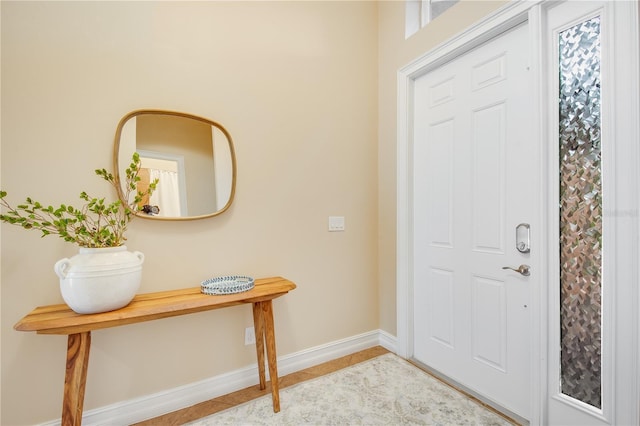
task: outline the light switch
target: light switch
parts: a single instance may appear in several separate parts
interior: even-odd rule
[[[342,216],[329,216],[328,229],[331,232],[340,231],[344,231],[345,229],[345,218]]]

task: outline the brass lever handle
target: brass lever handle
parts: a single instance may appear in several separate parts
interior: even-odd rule
[[[530,266],[525,264],[521,264],[517,269],[515,268],[510,267],[506,266],[502,267],[503,270],[509,269],[519,273],[524,276],[530,276]]]

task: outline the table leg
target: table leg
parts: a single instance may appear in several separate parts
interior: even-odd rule
[[[259,371],[259,380],[260,384],[259,387],[262,391],[266,388],[265,369],[264,328],[264,317],[262,313],[260,301],[253,303],[253,311],[254,327],[258,369]]]
[[[82,332],[84,333],[70,334],[68,337],[68,342],[66,362],[66,368],[64,388],[62,416],[61,422],[62,426],[80,426],[82,421],[83,406],[91,338],[91,332]]]
[[[272,304],[272,300],[269,300],[260,302],[263,315],[267,357],[272,391],[273,409],[276,413],[280,411],[279,390],[276,347]]]

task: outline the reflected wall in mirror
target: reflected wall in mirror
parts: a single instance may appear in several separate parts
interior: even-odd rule
[[[139,187],[142,189],[155,179],[159,180],[156,190],[150,198],[141,201],[138,216],[156,219],[177,220],[198,219],[217,215],[228,209],[234,198],[236,175],[236,159],[232,140],[226,129],[216,122],[186,113],[160,110],[137,110],[123,117],[117,127],[114,146],[114,157],[116,180],[123,183],[125,170],[129,165],[134,152],[139,152],[141,164]],[[124,198],[125,189],[118,185],[119,198]]]

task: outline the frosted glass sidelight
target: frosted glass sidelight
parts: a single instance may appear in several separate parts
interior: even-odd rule
[[[602,201],[600,91],[600,17],[594,17],[559,33],[559,133],[560,155],[559,163],[560,195],[560,269],[561,369],[561,393],[601,409],[601,347],[602,339],[601,326],[602,286]]]

